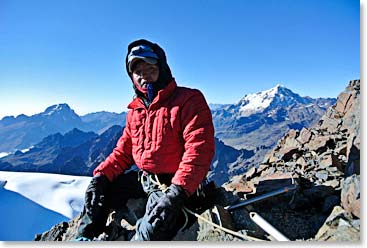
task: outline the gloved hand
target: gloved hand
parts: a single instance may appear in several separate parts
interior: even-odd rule
[[[171,184],[167,190],[163,195],[151,209],[150,214],[149,212],[147,220],[152,226],[155,229],[160,227],[162,223],[166,222],[169,226],[169,223],[174,223],[179,215],[179,213],[184,205],[188,197],[186,193],[182,187],[178,185]]]
[[[93,177],[86,191],[85,198],[85,207],[88,214],[93,217],[98,216],[101,212],[102,207],[104,203],[105,197],[105,192],[109,184],[109,181],[107,177],[101,174],[100,174]]]

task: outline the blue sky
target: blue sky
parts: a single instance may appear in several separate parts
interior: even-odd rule
[[[207,1],[201,0],[111,1],[63,0],[58,1],[38,0],[0,0],[0,118],[6,115],[31,114],[43,111],[49,105],[67,102],[79,115],[102,110],[117,112],[126,111],[126,105],[131,101],[133,94],[131,83],[124,68],[124,59],[127,45],[135,39],[144,38],[157,42],[165,49],[172,72],[179,85],[201,89],[209,103],[235,103],[247,94],[269,89],[280,83],[303,96],[320,97],[336,97],[345,87],[349,80],[360,78],[360,3],[356,0],[216,0]]]

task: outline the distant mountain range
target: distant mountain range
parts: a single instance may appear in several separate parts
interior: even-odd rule
[[[212,111],[213,119],[217,137],[222,140],[228,145],[238,148],[255,149],[259,147],[271,147],[290,129],[294,129],[298,130],[315,124],[327,109],[337,101],[333,98],[319,98],[315,99],[308,97],[303,97],[280,85],[271,89],[253,94],[245,95],[239,102],[229,105],[216,106]]]
[[[31,116],[4,117],[0,122],[0,152],[13,152],[8,156],[0,158],[0,170],[42,172],[78,175],[90,175],[95,167],[111,152],[119,137],[125,124],[126,113],[98,112],[79,117],[67,104],[59,104],[48,107],[44,112]],[[329,98],[323,98],[313,99],[309,97],[303,97],[280,85],[271,89],[254,94],[245,95],[239,102],[232,104],[210,104],[216,133],[216,151],[208,178],[219,184],[226,182],[230,177],[246,171],[250,168],[259,164],[266,153],[270,151],[279,139],[291,129],[301,129],[315,124],[320,118],[329,106],[333,105],[337,99]]]
[[[0,152],[9,153],[18,150],[26,149],[39,142],[44,138],[49,135],[57,133],[63,134],[75,128],[88,132],[91,131],[100,134],[105,131],[110,127],[114,125],[125,125],[126,112],[123,112],[119,114],[108,112],[98,112],[89,114],[82,116],[77,115],[67,104],[57,104],[47,108],[44,112],[30,116],[20,115],[16,117],[12,116],[7,116],[0,120]]]
[[[75,128],[64,135],[57,133],[46,137],[39,143],[24,153],[19,151],[0,159],[0,170],[7,171],[40,172],[64,174],[75,175],[92,176],[93,169],[108,156],[112,151],[116,144],[118,139],[122,133],[122,127],[115,125],[110,128],[100,135],[92,132],[84,132]]]

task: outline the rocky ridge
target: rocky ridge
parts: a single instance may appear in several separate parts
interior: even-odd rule
[[[292,130],[285,135],[278,143],[276,147],[266,156],[262,164],[257,168],[253,168],[245,174],[233,178],[231,182],[225,185],[226,190],[233,192],[241,198],[250,198],[289,184],[293,180],[298,186],[289,202],[285,201],[287,194],[281,197],[275,197],[253,205],[249,207],[260,212],[262,216],[275,225],[292,240],[356,241],[360,240],[360,80],[352,80],[344,91],[339,95],[336,104],[330,108],[317,124],[311,128],[304,128],[300,131]]]
[[[295,186],[296,190],[288,190],[281,194],[264,199],[233,210],[229,218],[223,224],[242,234],[242,238],[231,235],[211,226],[200,220],[194,220],[189,228],[178,234],[174,240],[222,241],[255,240],[275,240],[253,222],[249,216],[250,212],[256,212],[283,234],[290,240],[305,241],[360,241],[360,235],[360,80],[353,80],[339,96],[335,105],[331,107],[315,126],[298,130],[291,130],[279,141],[274,149],[268,154],[260,165],[252,168],[245,173],[234,177],[222,187],[211,188],[207,190],[207,206],[199,211],[202,217],[215,221],[212,211],[206,210],[214,205],[227,206],[275,191],[280,188]],[[129,210],[112,212],[106,227],[106,232],[100,236],[98,240],[127,240],[126,233],[134,228],[134,223],[144,212],[142,199],[130,203]],[[70,221],[61,223],[53,227],[50,231],[37,235],[36,240],[72,240],[75,236],[75,232],[79,217]]]

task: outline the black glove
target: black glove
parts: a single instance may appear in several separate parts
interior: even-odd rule
[[[169,223],[174,223],[179,215],[181,210],[185,203],[188,197],[186,193],[182,187],[177,185],[171,184],[167,190],[163,195],[157,202],[148,215],[147,221],[151,224],[154,229],[159,228],[163,222],[169,225]]]
[[[93,177],[86,191],[85,198],[85,207],[88,214],[93,217],[97,216],[101,213],[103,205],[104,205],[105,195],[106,190],[109,184],[109,181],[107,177],[103,175],[100,174],[94,177]]]

